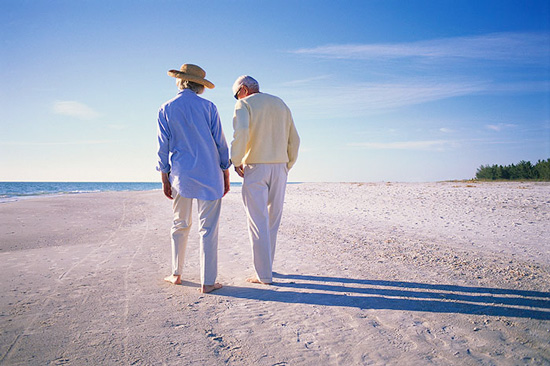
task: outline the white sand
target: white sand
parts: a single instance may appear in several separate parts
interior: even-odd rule
[[[275,286],[252,285],[244,281],[252,272],[250,252],[239,188],[234,188],[223,201],[218,279],[226,287],[208,295],[198,294],[198,237],[196,226],[191,232],[183,286],[170,285],[162,280],[169,272],[169,235],[171,207],[161,192],[103,193],[41,198],[0,204],[0,293],[0,365],[114,365],[404,365],[487,365],[550,364],[550,183],[462,183],[447,182],[419,184],[391,183],[359,184],[313,183],[289,185],[275,264]]]

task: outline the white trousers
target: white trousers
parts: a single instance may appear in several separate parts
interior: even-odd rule
[[[249,236],[252,248],[253,262],[257,277],[261,282],[272,283],[272,269],[276,246],[277,234],[281,220],[288,173],[286,163],[281,164],[253,164],[245,166],[242,190],[242,195],[247,217]]]
[[[214,285],[217,275],[218,224],[221,210],[221,199],[210,201],[197,199],[199,223],[200,245],[200,265],[201,269],[200,278],[201,284],[206,285]],[[174,214],[173,225],[171,231],[172,265],[172,274],[177,275],[181,275],[185,257],[185,253],[189,234],[192,223],[192,205],[193,199],[182,197],[174,191],[173,210]]]

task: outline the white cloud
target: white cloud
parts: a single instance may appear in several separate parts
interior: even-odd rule
[[[90,145],[109,144],[115,142],[111,140],[82,140],[80,141],[76,141],[54,142],[38,142],[16,141],[0,141],[0,145],[7,146],[47,146],[80,145]]]
[[[391,142],[373,142],[353,143],[349,143],[348,146],[356,148],[370,149],[377,150],[415,150],[442,151],[450,147],[457,147],[458,145],[456,142],[444,140],[430,140],[428,141],[413,141]]]
[[[282,83],[282,86],[287,87],[297,86],[307,84],[318,81],[326,80],[330,78],[330,75],[320,75],[322,76],[318,76],[304,79],[294,80],[289,81]]]
[[[403,43],[381,44],[359,44],[329,45],[312,48],[306,48],[290,51],[293,53],[318,57],[342,59],[388,59],[417,57],[431,59],[449,58],[495,60],[500,60],[508,62],[543,63],[548,63],[550,37],[550,33],[494,33],[478,36],[449,38]]]
[[[496,131],[500,131],[501,129],[501,127],[497,125],[486,125],[486,128],[492,130]]]
[[[93,119],[99,116],[99,114],[91,108],[84,104],[79,102],[73,101],[55,101],[53,108],[54,113],[67,116],[78,118],[78,119],[89,120]]]
[[[457,97],[477,95],[497,95],[544,91],[550,86],[549,82],[505,84],[467,78],[448,80],[432,77],[423,78],[405,78],[398,82],[375,82],[329,83],[330,87],[314,82],[299,84],[284,91],[284,99],[292,102],[293,111],[300,112],[308,118],[319,118],[323,119],[361,116],[383,112],[390,110]],[[439,131],[447,133],[454,132],[449,129],[443,129]]]
[[[480,62],[486,62],[492,69],[498,62],[504,65],[522,63],[530,66],[542,64],[546,70],[550,59],[550,33],[494,33],[476,36],[448,38],[405,43],[344,45],[331,45],[293,50],[292,53],[321,58],[362,60],[363,71],[355,73],[352,81],[342,75],[325,74],[288,82],[283,99],[292,101],[294,110],[307,118],[348,118],[383,112],[394,109],[458,97],[477,95],[503,95],[533,93],[548,93],[550,82],[541,77],[522,81],[507,74],[479,73]],[[443,134],[454,131],[442,129]],[[432,63],[425,68],[427,62]]]
[[[440,100],[453,97],[475,94],[485,92],[488,88],[487,84],[480,82],[445,82],[425,80],[408,80],[398,83],[358,83],[335,86],[328,88],[316,87],[312,85],[294,88],[286,92],[286,99],[291,100],[296,111],[301,110],[310,118],[330,118],[363,115],[397,108]],[[314,94],[310,91],[314,89]]]
[[[495,124],[486,125],[485,127],[488,129],[499,132],[503,130],[504,129],[517,127],[513,124],[506,124],[500,123],[502,124],[493,125]]]
[[[453,133],[456,131],[448,128],[440,128],[439,131],[443,133]]]

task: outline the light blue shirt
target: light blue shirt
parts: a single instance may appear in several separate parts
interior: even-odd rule
[[[219,115],[216,106],[211,102],[199,96],[191,90],[185,88],[174,98],[165,103],[160,107],[158,117],[158,163],[157,170],[166,173],[170,173],[170,181],[174,189],[183,197],[205,200],[215,200],[221,198],[224,192],[223,169],[228,169],[231,165],[229,160],[228,147],[223,132]]]

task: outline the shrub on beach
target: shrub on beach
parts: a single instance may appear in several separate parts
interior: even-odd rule
[[[522,160],[517,164],[512,164],[508,166],[496,165],[481,165],[476,172],[476,179],[481,180],[529,180],[550,181],[550,159],[545,160],[539,160],[534,166],[531,162]]]

